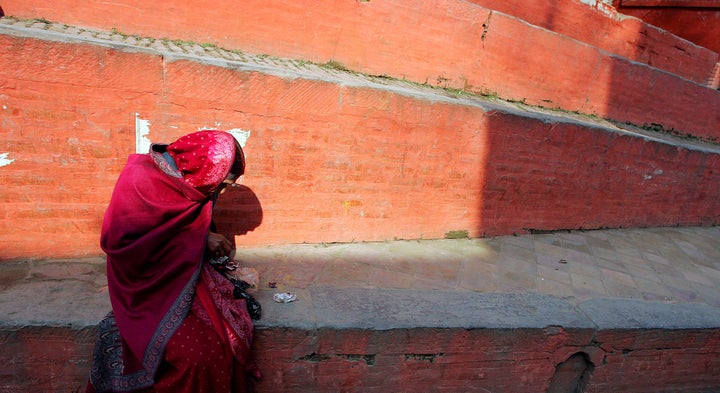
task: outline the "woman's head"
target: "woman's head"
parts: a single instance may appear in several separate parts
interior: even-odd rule
[[[186,182],[201,192],[208,194],[218,190],[220,185],[226,180],[233,182],[243,175],[245,170],[245,161],[243,151],[239,144],[232,135],[224,131],[214,130],[203,130],[183,136],[168,146],[167,150],[174,159],[177,166]]]

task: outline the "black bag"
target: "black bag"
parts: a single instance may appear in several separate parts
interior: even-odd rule
[[[250,316],[253,320],[259,320],[261,317],[261,306],[259,302],[251,295],[245,290],[251,286],[251,285],[243,280],[239,280],[234,278],[229,278],[231,282],[234,286],[233,296],[237,299],[245,299],[246,301],[247,309]]]

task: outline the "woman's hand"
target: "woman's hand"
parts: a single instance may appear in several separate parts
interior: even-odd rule
[[[230,256],[232,252],[233,248],[232,244],[226,237],[221,234],[210,232],[208,237],[207,246],[208,255],[212,257]]]

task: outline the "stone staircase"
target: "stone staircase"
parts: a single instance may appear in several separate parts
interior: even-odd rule
[[[720,220],[720,93],[717,89],[719,55],[632,19],[610,16],[574,2],[553,11],[556,19],[540,18],[539,2],[530,2],[521,15],[499,2],[356,1],[319,4],[220,0],[210,9],[202,2],[179,2],[160,11],[152,2],[104,2],[83,13],[70,1],[5,1],[0,21],[2,132],[0,183],[14,185],[0,192],[0,259],[15,263],[24,278],[37,260],[98,256],[97,233],[117,173],[145,136],[158,143],[205,126],[232,129],[244,136],[249,165],[245,188],[230,194],[218,207],[217,223],[243,247],[510,235],[583,229],[717,225]],[[262,359],[283,366],[256,391],[307,391],[309,380],[321,391],[383,391],[382,378],[398,374],[392,385],[420,387],[435,383],[439,391],[533,391],[534,386],[556,386],[550,381],[563,362],[592,364],[604,378],[594,391],[629,385],[613,385],[613,373],[632,350],[638,353],[633,368],[668,367],[697,356],[698,346],[717,353],[716,305],[702,305],[696,313],[712,316],[683,326],[666,322],[682,308],[653,303],[639,325],[610,318],[616,310],[631,314],[644,304],[603,306],[595,315],[555,297],[445,291],[364,290],[335,283],[314,288],[315,310],[278,310],[258,331]],[[40,311],[37,324],[16,325],[0,317],[3,353],[22,353],[11,375],[2,375],[2,391],[71,391],[81,387],[93,333],[91,317],[84,315],[80,324],[52,320]],[[447,301],[467,308],[467,325],[442,324],[442,312],[413,328],[414,313]],[[100,278],[97,264],[47,263],[57,273],[50,282],[67,283],[75,266],[92,281]],[[364,307],[352,307],[367,299],[367,310],[397,310],[389,298],[402,299],[404,317],[388,325],[383,317],[362,319]],[[691,391],[712,391],[713,379],[696,378]],[[656,342],[673,349],[658,355],[662,361],[647,364]],[[522,375],[520,390],[499,382],[510,374]],[[372,379],[372,383],[339,385],[332,380],[342,371],[345,381]],[[101,285],[91,313],[98,314],[106,298]],[[665,385],[680,388],[684,379],[667,377]],[[377,260],[393,260],[392,254],[377,254]],[[34,373],[51,365],[52,375]],[[337,322],[327,309],[346,316]],[[287,274],[303,275],[303,265]],[[542,351],[525,351],[542,342]],[[568,24],[573,14],[583,22]],[[477,359],[484,350],[494,355]]]
[[[450,234],[465,233],[472,237],[554,230],[716,224],[718,220],[717,179],[717,145],[706,140],[715,139],[720,92],[659,70],[633,63],[654,75],[645,79],[630,71],[622,75],[644,79],[626,86],[660,83],[656,77],[672,78],[691,90],[685,95],[671,85],[624,94],[637,102],[613,106],[636,109],[646,102],[658,104],[652,92],[677,93],[678,103],[663,105],[662,113],[697,111],[684,129],[713,128],[707,133],[687,134],[665,129],[647,109],[643,127],[562,109],[556,110],[404,80],[355,72],[336,62],[318,63],[244,53],[191,42],[155,39],[39,21],[6,18],[2,20],[5,70],[5,153],[14,164],[3,166],[2,179],[19,187],[6,192],[1,226],[6,259],[98,255],[96,233],[114,182],[96,179],[113,179],[139,140],[166,141],[202,127],[218,127],[243,132],[250,162],[245,188],[220,206],[218,220],[227,232],[242,236],[242,244],[248,245],[442,238]],[[45,234],[41,242],[11,229],[17,225]],[[252,218],[240,224],[230,218],[239,215]],[[579,83],[557,80],[557,84],[571,88]],[[51,175],[41,169],[48,165],[57,168]]]

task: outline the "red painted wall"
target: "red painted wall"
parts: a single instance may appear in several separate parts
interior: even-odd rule
[[[702,84],[707,84],[711,79],[715,65],[720,59],[715,46],[704,47],[698,42],[694,43],[686,41],[687,37],[680,38],[673,35],[673,29],[669,32],[647,23],[640,19],[619,14],[615,9],[601,3],[595,8],[576,0],[555,1],[549,2],[545,0],[526,0],[521,2],[501,0],[473,0],[473,3],[514,16],[533,24],[625,58],[667,71]],[[621,8],[619,12],[624,12],[625,8]],[[713,28],[720,26],[718,22]],[[705,41],[711,40],[707,36]],[[714,37],[720,37],[719,33]]]
[[[467,230],[471,236],[507,234],[532,229],[541,229],[718,224],[719,216],[720,161],[717,154],[694,151],[542,117],[526,117],[527,112],[515,112],[418,98],[365,87],[353,87],[315,80],[285,79],[256,72],[164,58],[156,54],[121,50],[80,43],[63,43],[0,34],[0,68],[5,70],[0,90],[2,109],[0,151],[14,162],[0,169],[0,208],[0,259],[98,255],[98,235],[103,213],[118,174],[135,145],[135,115],[149,121],[152,141],[168,141],[202,127],[239,128],[252,131],[246,146],[248,165],[245,189],[227,191],[219,207],[218,220],[224,232],[240,235],[238,245],[367,241],[400,238],[437,238],[452,230]]]
[[[620,21],[612,19],[574,0],[566,0],[554,6],[538,0],[508,4],[486,0],[481,5],[453,0],[373,1],[316,2],[216,1],[211,8],[201,1],[155,2],[132,0],[93,3],[92,8],[77,0],[5,0],[2,5],[6,14],[26,18],[42,17],[67,24],[105,29],[115,28],[124,33],[211,43],[248,52],[320,62],[335,60],[354,70],[373,75],[384,75],[428,84],[494,94],[529,104],[580,112],[642,125],[653,123],[701,137],[718,137],[720,93],[701,89],[655,69],[667,70],[691,81],[706,85],[716,80],[718,54],[693,46],[643,25],[637,20]],[[651,70],[622,58],[652,65]]]
[[[600,331],[549,327],[545,329],[403,329],[381,331],[361,330],[319,330],[314,332],[284,328],[257,330],[254,354],[264,378],[253,386],[255,393],[336,392],[344,391],[427,392],[430,385],[433,392],[460,392],[533,393],[546,391],[558,365],[577,353],[585,354],[594,366],[585,393],[624,392],[653,393],[660,391],[685,392],[705,391],[720,384],[720,374],[715,372],[720,366],[720,335],[716,329],[663,330],[657,329],[604,330]],[[74,330],[66,328],[23,327],[14,329],[0,329],[0,359],[4,366],[0,374],[0,380],[7,393],[85,391],[95,329]]]
[[[615,0],[614,4],[621,13],[639,18],[646,22],[659,27],[701,46],[720,54],[720,2],[714,1],[684,1],[691,6],[682,7],[683,1],[642,1],[626,2]],[[673,3],[675,6],[656,6],[664,3]],[[709,5],[706,7],[698,7],[703,3]],[[638,6],[644,3],[649,4],[645,6]]]
[[[347,330],[342,331],[320,330],[313,337],[302,331],[282,329],[260,330],[256,343],[255,355],[261,370],[271,370],[256,387],[258,392],[327,392],[350,391],[425,392],[431,387],[433,392],[469,392],[526,393],[546,392],[557,365],[576,353],[585,353],[594,365],[594,370],[584,391],[590,393],[621,392],[652,393],[660,391],[697,392],[720,384],[720,376],[712,371],[720,365],[718,354],[719,336],[717,330],[692,329],[672,331],[653,329],[609,330],[595,331],[549,327],[544,329],[400,329],[387,331]],[[282,343],[273,344],[273,339],[282,333]],[[588,345],[593,333],[597,333],[595,345]],[[653,370],[652,378],[647,377],[649,370]]]

